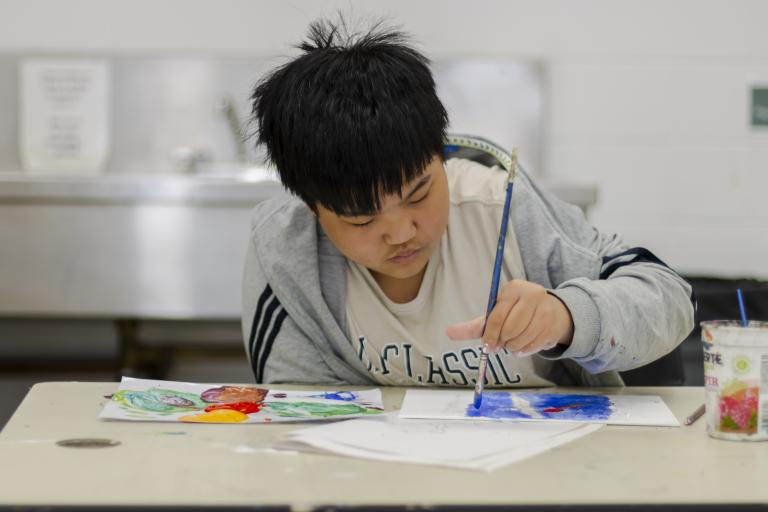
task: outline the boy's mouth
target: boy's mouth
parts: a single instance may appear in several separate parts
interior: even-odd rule
[[[422,249],[409,249],[407,250],[401,251],[388,259],[397,264],[403,264],[408,263],[414,259]]]

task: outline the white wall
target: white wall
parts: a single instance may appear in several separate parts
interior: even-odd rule
[[[451,0],[329,1],[179,0],[118,2],[101,0],[0,0],[0,53],[55,53],[204,54],[276,56],[275,62],[293,52],[287,47],[302,38],[308,21],[339,8],[359,14],[388,15],[403,24],[430,55],[437,58],[461,56],[509,56],[542,62],[548,76],[543,171],[552,176],[600,184],[600,203],[591,216],[598,227],[621,231],[630,242],[645,245],[682,272],[768,278],[768,207],[764,197],[768,182],[768,132],[748,128],[747,103],[748,84],[757,81],[768,83],[768,1],[640,0],[509,0],[462,2]]]
[[[600,184],[600,203],[591,218],[599,227],[619,231],[631,240],[648,247],[685,273],[767,277],[768,273],[768,131],[754,132],[748,127],[747,84],[756,76],[768,77],[768,61],[749,58],[651,56],[629,60],[576,58],[554,61],[550,68],[551,91],[545,168],[552,174],[590,179]]]

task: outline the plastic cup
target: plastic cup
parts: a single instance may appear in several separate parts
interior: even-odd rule
[[[706,393],[706,416],[707,431],[710,436],[720,439],[743,441],[768,441],[768,322],[750,322],[744,328],[739,321],[727,320],[701,322],[704,350],[704,369]]]

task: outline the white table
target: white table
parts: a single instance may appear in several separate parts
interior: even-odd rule
[[[768,443],[741,443],[708,438],[703,419],[690,427],[672,428],[609,426],[576,441],[489,474],[461,470],[318,455],[273,453],[269,448],[274,438],[300,425],[223,425],[109,422],[96,419],[108,396],[118,388],[116,383],[73,383],[44,383],[35,385],[0,435],[0,508],[15,505],[205,506],[222,507],[285,505],[295,510],[307,510],[324,505],[347,506],[398,505],[503,505],[761,504],[748,509],[768,507]],[[626,388],[619,393],[661,395],[681,422],[703,399],[703,388]],[[55,442],[71,438],[108,438],[121,443],[111,448],[63,448]],[[404,392],[403,388],[382,388],[387,410],[398,409]]]

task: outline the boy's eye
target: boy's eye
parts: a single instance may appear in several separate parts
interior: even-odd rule
[[[372,219],[365,222],[360,223],[350,222],[351,225],[358,228],[363,227],[370,225],[373,221],[373,219]]]
[[[411,204],[414,204],[419,203],[423,201],[428,197],[429,193],[430,192],[427,192],[418,199],[414,200],[411,201]]]

